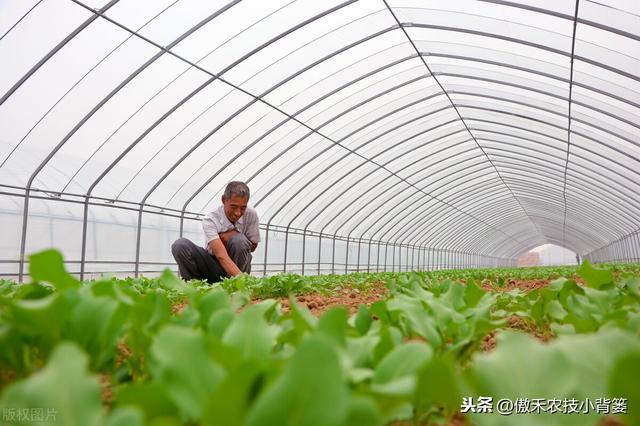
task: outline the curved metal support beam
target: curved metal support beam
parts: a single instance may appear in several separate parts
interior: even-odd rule
[[[594,177],[585,173],[581,170],[575,170],[574,173],[583,177],[593,186],[598,186],[604,191],[601,195],[585,188],[578,188],[576,189],[593,194],[591,198],[585,196],[585,200],[590,200],[597,199],[601,197],[615,205],[622,206],[617,200],[623,200],[632,205],[639,205],[634,199],[614,188],[613,191],[618,192],[621,196],[613,198],[609,196],[607,189],[607,184],[612,185],[619,184],[609,178],[605,178],[610,183],[607,183],[598,177]],[[531,158],[522,153],[509,151],[498,148],[491,148],[500,152],[508,152],[513,155],[507,158],[511,161],[521,162],[524,168],[527,164],[531,164]],[[536,163],[534,164],[540,168],[536,172],[537,175],[547,175],[553,178],[558,177],[547,174],[544,168],[544,160],[535,156]],[[501,167],[509,168],[510,163],[507,161],[501,163]],[[551,183],[549,180],[545,182]],[[526,157],[522,159],[519,157]],[[637,208],[633,206],[632,209]],[[528,149],[534,151],[533,149]]]
[[[544,72],[537,70],[508,63],[496,61],[470,56],[456,55],[438,52],[421,52],[421,55],[432,57],[458,60],[468,62],[485,64],[495,66],[509,70],[514,70],[554,80],[563,83],[569,83],[569,79],[561,76]],[[598,87],[576,81],[574,81],[573,85],[594,93],[613,99],[619,102],[624,103],[634,108],[640,108],[640,104],[636,103],[631,99],[624,98],[604,90]],[[592,109],[596,108],[596,105],[586,104],[579,103],[581,106],[585,106]],[[600,80],[597,76],[588,75],[593,79]],[[560,98],[561,95],[554,94],[549,96]],[[526,86],[521,86],[528,90],[533,89]],[[591,98],[591,96],[586,97]]]
[[[373,224],[369,223],[366,224],[368,229],[373,231],[370,238],[374,238],[376,234],[382,230],[389,222],[386,217],[398,217],[398,213],[393,210],[395,209],[385,210],[383,206],[377,210],[384,211],[383,215],[373,222]],[[412,212],[408,215],[402,216],[402,220],[410,223],[414,223],[414,220],[427,214],[422,215],[419,206],[412,205]],[[436,210],[437,217],[442,217],[441,221],[434,221],[438,223],[438,228],[442,228],[448,225],[449,220],[453,221],[456,219],[446,218],[450,214],[445,210]],[[427,201],[421,203],[421,206],[426,206],[427,209],[438,209],[438,206],[431,204]],[[403,211],[410,209],[401,204],[394,207],[399,211]],[[382,223],[383,228],[377,229],[372,228],[378,223]],[[410,205],[414,203],[409,197],[403,203],[409,203]],[[468,169],[466,170],[458,170],[457,173],[468,173]],[[477,180],[476,175],[466,180]],[[480,156],[473,158],[472,156],[471,160],[477,159]],[[352,228],[351,232],[355,231],[356,228]],[[451,182],[448,182],[442,185],[447,185]],[[486,227],[490,228],[493,226],[489,225]],[[468,221],[468,217],[464,220],[473,223]],[[482,172],[482,170],[478,170],[478,172]],[[359,226],[365,224],[357,224]],[[495,232],[497,229],[493,228]]]
[[[591,190],[589,186],[576,187],[575,191],[579,193],[581,192],[588,195],[583,198],[587,200],[602,199],[611,205],[616,208],[615,215],[619,217],[624,217],[631,221],[636,219],[627,212],[640,208],[633,205],[633,203],[627,203],[623,204],[618,202],[618,198],[610,198],[606,192],[607,187],[601,187],[603,193],[597,193]],[[510,168],[509,174],[524,178],[521,180],[530,182],[532,177],[544,175],[544,170],[540,169],[530,173],[528,170],[522,170],[511,163],[505,163],[500,166],[509,170]],[[523,166],[530,164],[530,160],[522,160]],[[590,176],[579,173],[589,181]],[[592,182],[588,182],[590,186],[599,186]],[[510,157],[508,161],[514,161],[516,157]],[[544,198],[550,197],[548,190],[544,192],[548,195]],[[528,173],[535,174],[534,176],[530,176]],[[500,160],[495,162],[500,165]]]
[[[489,217],[493,219],[499,219],[504,220],[504,213],[501,209],[501,211],[496,213],[497,212],[490,213]],[[452,230],[445,231],[452,235],[450,237],[444,236],[444,238],[454,238],[461,233]],[[582,230],[579,234],[588,234],[591,227],[585,227],[583,232]],[[589,218],[584,221],[587,223],[591,223],[591,226],[596,226],[599,224],[596,222],[592,222]],[[418,235],[422,234],[427,231],[418,230],[416,233]],[[542,210],[552,212],[552,211],[542,207],[537,210]],[[595,243],[595,239],[590,243],[587,245],[592,245]],[[422,241],[416,241],[416,244],[422,244]],[[532,213],[531,215],[534,216],[539,217],[539,216]],[[545,217],[544,220],[550,220],[549,218]],[[491,211],[492,206],[487,208]],[[475,198],[479,198],[479,196],[474,195]],[[463,228],[467,225],[463,224]],[[586,243],[586,239],[582,242]],[[551,223],[554,223],[551,219]],[[549,238],[546,235],[545,238]]]
[[[460,218],[453,227],[447,228],[441,227],[438,222],[446,218],[446,214],[439,212],[430,217],[430,221],[425,220],[415,225],[406,226],[400,230],[404,233],[409,232],[413,233],[417,245],[428,245],[434,247],[445,247],[455,249],[465,249],[469,248],[477,252],[489,254],[496,254],[495,248],[512,245],[519,246],[523,244],[521,240],[529,234],[538,235],[540,239],[544,237],[540,233],[524,225],[528,221],[517,214],[518,207],[510,208],[506,207],[500,208],[500,214],[495,213],[495,207],[491,204],[478,209],[478,213],[482,213],[489,222],[496,223],[496,218],[504,221],[521,224],[521,229],[518,233],[520,240],[518,244],[514,244],[501,238],[488,240],[487,237],[496,234],[490,230],[476,230],[465,218]],[[504,200],[504,194],[496,194],[488,200],[491,201]],[[474,229],[472,234],[468,229]],[[486,243],[491,241],[491,245]],[[515,230],[511,227],[510,231]]]
[[[486,153],[483,147],[478,142],[476,138],[469,128],[457,106],[451,98],[450,95],[434,73],[432,71],[425,59],[407,32],[405,28],[393,11],[387,2],[387,0],[383,0],[383,2],[394,19],[400,27],[414,49],[419,56],[428,72],[434,79],[438,85],[445,94],[464,127],[472,138],[476,145],[485,156],[486,159],[493,169],[499,179],[516,202],[520,207],[524,215],[528,217],[527,212],[521,204],[518,198],[504,180],[498,169],[496,168],[491,159]],[[530,219],[530,221],[534,228],[538,228],[534,221]]]
[[[50,59],[80,33],[98,18],[99,14],[94,13],[61,41],[39,61],[19,80],[0,98],[0,106],[5,103],[8,98],[12,96],[15,91],[17,90]],[[120,0],[112,0],[102,7],[99,12],[104,13]]]
[[[277,214],[285,208],[289,201],[290,201],[294,198],[290,198],[287,202],[281,205],[278,209],[270,218],[268,224],[270,224]],[[348,153],[342,157],[334,162],[331,167],[336,164],[340,161],[348,156]],[[366,164],[366,162],[363,162],[355,169],[352,168],[350,173],[349,174]],[[299,191],[301,191],[312,182],[312,180],[308,180],[304,187]],[[285,237],[285,262],[286,260],[286,244],[287,240]],[[287,232],[290,227],[292,222],[291,220],[287,226]],[[389,172],[392,174],[396,177],[401,178],[393,173],[394,172]],[[377,163],[374,163],[372,159],[369,159],[369,161],[377,165]],[[384,168],[384,166],[381,167],[386,171],[390,171],[388,169]],[[324,151],[319,154],[316,155],[316,157],[326,151],[325,149]],[[303,209],[299,211],[298,216],[303,210],[305,209]],[[312,157],[312,159],[307,161],[305,165],[313,159]],[[308,228],[305,228],[305,233],[307,229]],[[370,143],[370,141],[368,142],[364,142],[366,143]]]
[[[136,138],[99,176],[90,186],[89,193],[131,150],[153,130],[183,105],[210,84],[217,79],[262,49],[274,43],[301,28],[353,2],[349,1],[321,13],[279,34],[246,54],[226,67],[218,75],[213,75],[207,80],[187,95],[166,112]],[[131,179],[120,192],[120,195],[131,183]]]
[[[591,161],[587,159],[586,159],[584,160]]]
[[[508,85],[512,87],[519,87],[519,88],[536,92],[561,99],[566,101],[568,99],[550,92],[546,92],[525,86],[512,84],[497,80],[492,80],[492,82]],[[617,118],[628,124],[638,127],[640,127],[634,123],[630,122],[605,111],[594,107],[589,104],[584,104],[577,102],[573,102],[575,103],[598,112],[614,118]],[[539,75],[545,75],[559,79],[559,77],[538,72],[534,70],[526,69],[520,69],[523,67],[516,67],[516,68]],[[480,62],[492,62],[490,61],[482,61],[481,59],[464,57],[458,59],[473,60]],[[358,80],[357,79],[335,90],[334,92],[338,91]],[[493,64],[507,67],[515,67],[509,64],[495,63]],[[589,90],[598,90],[595,88],[584,85],[582,86]],[[417,56],[412,56],[399,60],[403,61]],[[460,75],[454,75],[460,77],[473,78],[473,77]],[[599,129],[609,133],[609,130],[601,128],[601,127]],[[591,125],[589,122],[583,122],[584,124]],[[482,79],[484,81],[489,81],[489,79]],[[327,98],[324,95],[321,99]],[[602,94],[602,90],[598,92]],[[443,55],[446,56],[453,56],[451,55]],[[293,115],[296,115],[300,112],[298,112]],[[431,56],[435,56],[432,53]],[[476,79],[480,79],[482,78],[474,78]],[[524,105],[526,103],[520,103]],[[448,75],[453,75],[449,73]],[[455,93],[460,93],[459,91]]]
[[[459,33],[468,34],[511,42],[517,44],[535,48],[560,55],[571,59],[571,53],[565,51],[540,44],[527,41],[499,34],[491,33],[464,28],[447,26],[418,23],[402,23],[402,28],[414,28],[438,30]],[[601,62],[579,55],[574,55],[573,58],[594,66],[601,68],[632,80],[640,82],[640,76],[635,74],[630,73]]]
[[[486,182],[490,182],[494,179],[490,179],[477,182],[461,191],[457,193],[455,198],[451,196],[451,201],[454,202],[459,199],[463,199],[466,201],[465,195],[472,194],[476,197],[482,199],[484,205],[489,205],[489,203],[499,199],[502,201],[508,201],[508,194],[506,194],[497,187],[485,186]],[[377,231],[382,232],[379,238],[385,240],[394,236],[396,237],[389,240],[394,244],[401,242],[408,244],[414,244],[406,238],[407,234],[413,232],[412,225],[408,224],[403,228],[398,229],[394,227],[389,227],[384,231]],[[454,220],[454,225],[446,227],[452,230],[456,229],[458,224]],[[475,237],[468,233],[464,233],[464,238],[474,239]],[[438,246],[438,240],[437,237],[432,246]],[[436,214],[445,216],[447,214],[441,211]],[[449,247],[456,249],[460,247],[451,244]],[[436,216],[432,216],[428,218],[435,221]],[[461,236],[463,233],[454,232]],[[480,211],[476,209],[476,214]],[[441,219],[436,221],[441,223]]]
[[[332,186],[328,186],[323,190],[317,196],[299,211],[289,222],[289,226],[316,200],[323,196],[326,192],[330,190]],[[344,156],[335,161],[327,167],[316,174],[304,185],[308,185],[314,182],[334,166],[348,156],[344,154]],[[344,179],[356,171],[367,163],[361,163],[358,167],[352,168],[336,180],[339,181]],[[418,134],[423,134],[454,122],[452,119],[443,124],[438,125],[422,131]],[[308,229],[309,225],[329,206],[329,204],[313,217],[315,218],[308,222],[304,229]],[[443,136],[439,137],[432,141],[433,142],[437,141],[454,134],[459,133],[459,131],[456,131]],[[379,138],[379,135],[375,138],[369,140],[355,149],[358,149],[365,145],[370,143]],[[377,172],[379,170],[373,170],[364,177],[367,177]],[[384,151],[375,155],[370,159],[374,159],[387,151]],[[400,141],[398,144],[394,145],[394,148],[402,144],[405,141]],[[273,218],[283,208],[281,208],[271,217]],[[407,138],[406,140],[412,139],[416,137],[414,134],[411,138]],[[341,195],[350,190],[348,187]],[[390,174],[385,180],[392,177]],[[305,190],[306,186],[303,187]],[[389,163],[388,161],[385,165]]]
[[[541,136],[549,140],[559,140],[559,139],[546,133],[533,130],[504,122],[493,121],[481,118],[469,117],[469,119],[475,122],[484,123],[494,125],[501,127],[506,127],[510,129],[515,129]],[[602,159],[602,161],[610,162],[626,170],[632,175],[640,176],[640,171],[638,171],[610,158],[601,156],[600,154],[584,146],[580,146],[579,149],[590,153]],[[572,133],[591,141],[604,146],[616,152],[620,153],[634,161],[640,162],[640,160],[626,153],[622,152],[618,149],[602,142],[590,136],[575,131]],[[633,183],[637,183],[636,182],[624,176],[621,176]],[[545,123],[552,127],[559,128],[551,123]],[[482,129],[478,129],[476,130],[492,132],[490,130]],[[518,138],[517,134],[510,136]],[[595,165],[599,164],[591,162]],[[504,114],[508,114],[505,111]],[[575,152],[573,155],[576,156]]]
[[[586,104],[582,104],[581,106],[592,109],[610,116],[614,116],[613,115],[602,110],[597,109],[590,105]],[[521,68],[523,67],[516,67],[518,68],[535,74],[542,75],[546,75],[548,74],[538,72],[534,70],[526,69]],[[590,90],[596,90],[598,89],[583,85],[582,86]],[[524,86],[520,88],[536,91],[535,89],[529,88]],[[499,64],[502,66],[506,66],[513,67],[512,65],[508,64]],[[559,80],[561,78],[556,76],[550,75],[547,76],[554,77]],[[480,59],[475,59],[479,62],[489,62],[487,61],[483,61]],[[505,83],[500,81],[495,81],[499,83]],[[551,96],[555,96],[552,94],[547,92]],[[471,58],[463,58],[468,60]],[[438,72],[434,74],[439,75]],[[585,122],[586,125],[590,123]],[[603,93],[600,90],[599,93]],[[555,97],[559,97],[556,94]],[[434,56],[436,55],[431,55]]]
[[[574,16],[550,10],[529,5],[502,0],[478,0],[483,2],[490,3],[531,11],[538,13],[561,18],[567,20],[574,21]],[[577,22],[586,25],[614,33],[640,42],[640,36],[636,34],[630,33],[611,26],[605,25],[601,23],[581,18],[577,18]]]
[[[597,224],[598,223],[600,222],[594,222],[593,221],[593,226],[596,226],[596,228],[593,229],[597,229]],[[600,218],[600,220],[602,220],[607,216],[602,216],[604,217]],[[541,197],[542,196],[547,193],[541,193]],[[383,238],[382,236],[381,238]],[[426,216],[426,213],[425,214]]]
[[[475,110],[507,115],[521,119],[547,125],[559,129],[566,131],[566,128],[547,120],[540,118],[534,118],[530,116],[521,115],[517,115],[505,110],[498,108],[481,107],[473,105],[468,105],[460,104],[461,107]],[[598,140],[579,131],[572,130],[572,134],[574,134],[591,140],[610,149],[635,161],[640,161],[640,160],[627,152],[606,143]],[[614,136],[629,143],[640,147],[639,143],[625,136],[613,132],[613,131],[601,128],[593,124],[587,124],[587,125],[603,132]],[[572,121],[581,121],[573,117]]]
[[[424,243],[429,245],[444,244],[448,247],[454,247],[458,250],[469,252],[478,253],[489,256],[508,257],[509,247],[521,247],[526,242],[533,240],[538,241],[542,244],[545,241],[543,236],[536,234],[522,234],[521,237],[523,244],[515,245],[497,236],[494,242],[492,233],[488,233],[473,239],[465,239],[458,234],[447,240],[438,241],[427,238],[423,239]],[[517,215],[517,211],[508,211],[506,215],[510,216]],[[526,221],[519,221],[522,228],[526,227]],[[487,240],[491,241],[491,245],[487,246]],[[511,227],[517,230],[517,227]]]
[[[393,210],[388,210],[380,217],[374,222],[374,225],[379,222],[388,223],[388,221],[385,221],[386,216],[394,217],[398,215]],[[448,213],[442,209],[439,213],[445,215]],[[445,218],[443,225],[446,225],[447,220]],[[406,208],[400,208],[400,211],[406,210]],[[431,208],[437,207],[433,205],[428,206]],[[400,195],[399,193],[390,198],[395,198],[395,196]],[[356,228],[353,228],[351,232],[355,231]],[[373,233],[371,239],[376,235]],[[378,210],[386,211],[383,208]],[[468,173],[469,169],[468,167],[466,171]],[[408,199],[407,203],[408,202],[413,202]],[[370,230],[372,226],[368,226]],[[480,162],[479,165],[483,165]],[[371,225],[368,222],[367,225]],[[480,172],[483,170],[479,170]],[[428,202],[424,204],[428,204]],[[375,231],[376,233],[379,231]]]
[[[29,192],[35,179],[39,173],[45,166],[65,144],[83,125],[115,95],[141,73],[169,50],[182,41],[194,32],[236,4],[240,0],[234,0],[200,22],[192,28],[184,33],[166,47],[158,52],[139,67],[117,86],[113,89],[96,105],[92,108],[54,148],[32,173],[26,185],[27,190],[25,202],[23,222],[23,241],[21,245],[21,259],[19,275],[19,280],[22,280],[24,263],[26,233],[28,214],[28,206]],[[99,16],[104,16],[105,11],[101,9],[100,11],[96,11],[93,17],[94,21]],[[116,2],[112,1],[109,5]],[[136,261],[136,267],[138,266]]]
[[[588,187],[583,187],[576,185],[574,189],[574,194],[577,199],[587,201],[600,200],[604,201],[609,205],[616,208],[616,211],[611,213],[606,217],[611,217],[611,215],[621,222],[627,221],[632,224],[638,219],[629,212],[637,208],[633,204],[623,203],[618,199],[609,197],[607,193],[598,193],[592,190]],[[521,160],[516,157],[509,156],[508,160],[512,164],[505,167],[515,169],[509,173],[515,176],[518,176],[517,180],[522,183],[531,181],[524,180],[529,176],[523,173],[513,165],[515,161],[521,162],[523,167],[531,163],[531,159],[523,159]],[[542,186],[536,185],[546,189],[543,193],[547,194],[547,198],[552,197],[549,192],[548,186]],[[589,181],[588,175],[580,174],[585,177],[587,182]],[[540,176],[541,169],[535,172]],[[592,181],[588,183],[595,186]],[[505,157],[501,153],[500,157]],[[579,194],[585,194],[583,197]]]
[[[360,208],[356,206],[351,207],[356,207],[350,217],[340,221],[340,225],[333,231],[337,233],[348,223],[353,220],[355,216],[362,213],[361,212]],[[395,202],[394,199],[402,195],[408,188],[396,190],[394,194],[385,200],[383,204],[379,207],[384,207],[384,204]],[[384,196],[390,190],[386,190],[381,192],[375,192],[377,194],[372,200],[367,200],[363,197],[365,205],[375,203],[380,198]],[[389,178],[386,178],[379,182],[376,182],[363,192],[365,194],[372,193],[384,182]],[[344,213],[342,210],[337,215],[333,216],[330,220],[323,225],[321,233],[333,222],[337,220],[340,215]],[[478,162],[472,166],[484,166],[484,162]],[[454,147],[447,147],[436,152],[439,153]],[[337,200],[336,196],[328,205],[334,204]],[[366,216],[371,216],[367,211],[361,214]],[[377,209],[385,212],[385,208]],[[307,223],[306,228],[310,225],[311,221]],[[353,227],[350,233],[356,231]],[[362,222],[359,218],[356,222]],[[465,154],[464,152],[455,155]],[[426,157],[433,155],[433,152]],[[467,168],[467,172],[471,169],[470,168]],[[314,220],[318,217],[315,217],[311,220]],[[415,193],[410,196],[416,195]]]
[[[277,189],[300,170],[317,158],[337,145],[330,145],[301,164],[284,178],[282,179],[253,204],[256,206],[260,205],[271,193]],[[341,161],[383,135],[378,135],[376,138],[368,140],[355,148],[348,151],[331,165]],[[374,120],[370,122],[347,135],[334,142],[340,145],[351,136],[367,127],[375,124],[378,120]],[[402,125],[403,126],[412,123],[429,116],[445,110],[447,108],[442,108],[421,115],[410,120]],[[440,95],[439,92],[411,102],[409,106],[413,106],[432,99]],[[403,110],[407,107],[402,107],[387,113],[381,118],[385,118]],[[358,154],[358,156],[364,159],[365,163],[370,162],[375,165],[379,165],[372,161],[374,157],[368,158]],[[317,127],[322,128],[339,117],[337,116]],[[297,140],[291,147],[296,145],[308,137],[310,133]],[[277,212],[273,214],[271,220],[287,205],[285,203]],[[386,132],[390,132],[402,126],[398,126]],[[313,179],[309,179],[307,185],[313,183]]]
[[[502,97],[463,91],[456,91],[456,94],[478,97],[478,98],[495,100],[532,109],[538,111],[542,111],[568,120],[568,115],[560,113],[557,111],[537,105]],[[591,121],[584,120],[573,116],[572,120],[583,125],[616,137],[629,143],[640,147],[640,142],[634,140],[628,137],[594,123],[594,121],[599,121],[594,117],[588,115]],[[625,124],[628,124],[640,130],[640,125],[636,123],[632,123],[625,120]],[[465,108],[477,108],[477,107],[467,105],[463,103],[459,103],[455,105]],[[490,111],[498,111],[506,113],[498,108],[486,108]],[[509,114],[513,116],[518,116],[517,114],[511,113]],[[502,84],[510,86],[510,84],[502,82]],[[548,94],[547,93],[540,91],[538,93]],[[621,119],[618,117],[612,117],[615,118]],[[597,111],[603,113],[603,111]],[[612,116],[612,114],[607,115]]]
[[[384,208],[385,204],[395,203],[395,198],[401,196],[404,190],[398,191],[393,187],[381,192],[376,192],[376,196],[372,199],[365,202],[368,204],[376,203],[378,199],[386,195],[387,192],[391,191],[395,191],[395,193],[385,200],[379,206],[377,210],[385,212],[387,210]],[[336,233],[339,232],[342,227],[349,223],[357,212],[356,211],[353,215],[345,220],[340,221],[341,225],[335,230]],[[372,192],[380,185],[375,183],[373,186],[368,189],[365,193]],[[338,216],[335,216],[328,222],[323,226],[323,230],[327,226],[332,222],[337,219]],[[464,151],[453,155],[449,158],[454,158],[460,155],[468,154]],[[479,162],[473,165],[476,166],[485,166],[484,162]],[[444,149],[438,151],[442,152],[455,147],[448,147]],[[445,177],[442,177],[435,181],[436,182],[441,181]],[[388,211],[387,215],[393,215],[392,211]],[[357,227],[352,229],[349,233],[354,232]],[[479,156],[468,158],[471,159],[477,159]],[[411,177],[420,172],[416,172],[408,177]],[[335,199],[329,203],[331,204],[335,203]],[[371,237],[373,238],[376,234],[374,232]],[[410,197],[417,195],[418,194],[412,194]],[[371,229],[369,222],[368,224],[368,228]],[[365,212],[364,215],[371,216]],[[424,202],[429,203],[430,199]],[[377,220],[383,220],[383,217],[382,217]],[[426,157],[433,155],[434,154],[430,154]],[[486,223],[485,226],[489,226]],[[469,170],[467,168],[467,173]],[[342,212],[338,213],[341,214]]]
[[[190,149],[177,161],[171,166],[168,170],[155,184],[148,192],[143,199],[143,203],[175,169],[201,145],[234,118],[253,104],[259,101],[268,105],[280,112],[289,119],[297,122],[310,130],[310,134],[315,132],[335,145],[340,145],[326,136],[319,133],[317,129],[311,127],[265,101],[264,97],[286,83],[303,73],[323,62],[333,57],[365,42],[374,39],[396,28],[390,27],[365,37],[349,45],[343,47],[335,51],[287,77],[258,96],[248,94],[254,98],[242,107],[234,112],[212,131],[211,131]],[[282,38],[290,32],[287,31],[274,39]],[[351,0],[343,5],[350,4],[355,0]],[[326,12],[315,17],[325,16]],[[193,199],[201,189],[191,197]],[[186,210],[187,202],[182,210]],[[238,90],[242,89],[231,85]],[[222,81],[219,74],[217,78]],[[205,184],[200,188],[205,188]],[[231,68],[227,67],[226,71]]]

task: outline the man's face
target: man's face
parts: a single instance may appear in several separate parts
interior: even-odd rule
[[[247,208],[248,198],[244,197],[237,196],[232,194],[233,195],[229,198],[222,197],[222,201],[224,209],[225,214],[230,222],[234,223],[241,218]]]

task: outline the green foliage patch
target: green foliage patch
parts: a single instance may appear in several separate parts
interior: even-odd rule
[[[640,396],[637,381],[640,358],[640,284],[638,265],[609,265],[594,267],[586,262],[580,267],[441,271],[416,273],[362,273],[343,276],[303,277],[288,274],[265,278],[240,276],[212,286],[200,281],[184,282],[166,270],[159,278],[114,279],[80,282],[64,271],[62,257],[53,250],[31,257],[31,283],[20,285],[7,281],[0,282],[0,411],[6,424],[30,424],[11,414],[38,407],[51,410],[55,416],[42,424],[71,425],[210,425],[382,425],[401,420],[417,424],[445,424],[460,410],[464,398],[575,400],[625,399],[627,410],[619,416],[630,425],[640,423]],[[250,300],[310,293],[330,294],[347,286],[365,291],[383,283],[389,290],[388,298],[360,308],[351,318],[345,308],[333,307],[317,318],[290,296],[290,311],[284,314],[277,299]],[[595,411],[562,415],[549,412],[504,416],[497,413],[467,412],[467,422],[480,425],[537,424],[597,424],[604,414]],[[524,333],[505,330],[514,316],[533,328],[548,329],[556,338],[545,344]],[[513,280],[553,279],[548,286],[528,292],[515,288],[508,291],[486,291],[487,286],[498,289]],[[489,352],[483,350],[484,339],[495,334],[498,346]],[[173,304],[187,302],[179,314],[172,311]]]

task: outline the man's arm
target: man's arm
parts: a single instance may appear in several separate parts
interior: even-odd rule
[[[239,275],[241,271],[229,256],[223,241],[222,239],[215,239],[209,242],[209,247],[210,251],[217,259],[225,271],[229,276],[234,276]]]
[[[259,220],[255,210],[251,209],[246,215],[247,219],[247,236],[251,242],[251,252],[254,252],[256,249],[260,240],[259,227]]]
[[[218,234],[224,245],[226,246],[227,242],[234,234],[239,233],[239,232],[234,229],[227,231]],[[257,247],[258,244],[250,240],[251,244],[251,249],[249,251],[254,252]]]

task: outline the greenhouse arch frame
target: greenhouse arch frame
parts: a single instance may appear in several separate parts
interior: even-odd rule
[[[547,2],[490,0],[452,2],[407,0],[312,1],[308,0],[239,1],[163,0],[28,0],[0,5],[0,60],[3,64],[0,92],[0,220],[5,236],[0,255],[0,276],[25,280],[28,254],[49,245],[62,249],[69,269],[83,280],[103,273],[152,274],[174,265],[169,248],[174,239],[185,236],[198,243],[203,239],[199,221],[219,201],[227,181],[247,181],[261,221],[262,241],[253,259],[253,273],[295,272],[308,274],[502,266],[515,266],[518,255],[547,242],[565,247],[592,261],[640,261],[640,4],[621,0]]]

